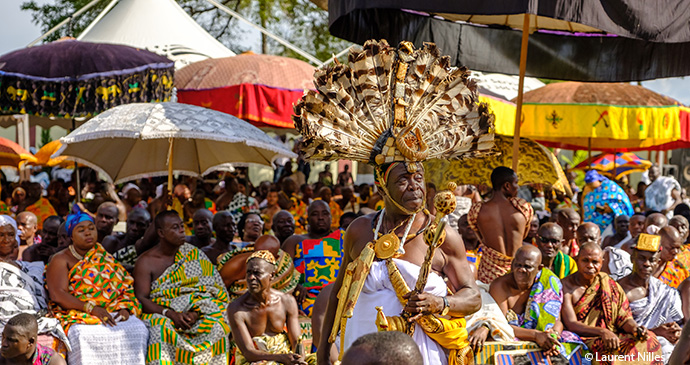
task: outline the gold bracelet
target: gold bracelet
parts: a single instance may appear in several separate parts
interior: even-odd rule
[[[95,306],[94,304],[90,302],[86,302],[84,305],[84,312],[91,314]]]

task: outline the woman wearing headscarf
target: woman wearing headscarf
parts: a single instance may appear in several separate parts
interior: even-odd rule
[[[97,241],[97,231],[92,217],[83,211],[67,216],[66,229],[73,242],[68,247],[53,256],[47,267],[46,274],[46,284],[51,300],[51,308],[67,333],[72,349],[68,354],[69,364],[143,364],[145,359],[148,331],[143,322],[135,317],[141,314],[141,306],[134,295],[132,278],[122,265],[118,263]]]
[[[591,222],[597,224],[603,233],[608,226],[612,224],[615,218],[620,215],[626,215],[630,218],[634,213],[631,203],[626,193],[619,185],[598,173],[596,170],[589,170],[585,176],[585,182],[590,190],[584,197],[583,206],[585,222]]]

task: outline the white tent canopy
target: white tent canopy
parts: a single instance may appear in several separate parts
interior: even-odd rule
[[[209,58],[214,58],[234,56],[233,52],[210,35],[173,0],[120,0],[105,16],[100,16],[77,38],[84,41],[122,44],[149,50],[165,56],[174,61],[177,69],[189,64]]]

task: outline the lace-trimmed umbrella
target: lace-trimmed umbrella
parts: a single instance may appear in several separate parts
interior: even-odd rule
[[[254,54],[244,54],[238,56],[206,60],[194,63],[177,71],[175,75],[175,82],[179,102],[201,106],[227,113],[245,120],[258,127],[279,128],[295,128],[292,121],[293,105],[303,94],[306,89],[314,89],[313,78],[315,68],[305,62],[293,58]]]
[[[257,128],[231,115],[200,107],[177,103],[168,102],[164,103],[139,103],[123,105],[111,109],[95,117],[60,140],[65,146],[56,154],[67,156],[92,167],[108,176],[116,183],[144,177],[168,175],[169,191],[172,191],[172,171],[191,176],[198,176],[214,166],[226,163],[253,163],[271,166],[275,159],[281,157],[295,158],[295,154],[277,143],[269,136]]]

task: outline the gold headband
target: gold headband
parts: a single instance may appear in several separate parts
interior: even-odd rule
[[[660,247],[660,236],[641,233],[639,236],[638,241],[635,247],[638,250],[653,252],[658,252]]]
[[[252,259],[257,258],[262,259],[272,264],[272,265],[276,265],[276,260],[274,256],[270,251],[266,250],[260,250],[258,251],[254,251],[246,261],[247,262]]]

